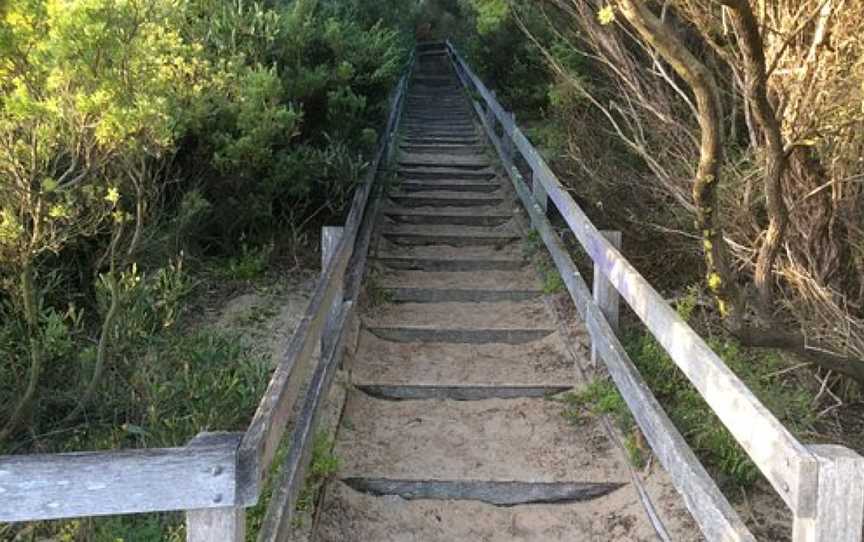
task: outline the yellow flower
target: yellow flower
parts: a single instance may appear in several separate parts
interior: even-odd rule
[[[50,208],[49,213],[49,217],[56,219],[68,218],[69,214],[69,208],[62,204],[56,204]]]
[[[718,273],[711,273],[708,278],[708,283],[709,289],[716,292],[720,289],[722,284],[722,280]]]
[[[119,190],[115,187],[112,187],[107,190],[107,193],[104,199],[114,205],[118,203],[120,196]]]
[[[607,5],[599,10],[598,15],[598,19],[601,25],[607,25],[612,23],[615,19],[615,15],[613,7],[611,5]]]

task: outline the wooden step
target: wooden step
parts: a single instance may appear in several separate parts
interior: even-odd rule
[[[604,496],[622,487],[622,483],[553,482],[539,483],[531,482],[459,480],[398,480],[382,478],[348,478],[341,480],[354,490],[373,495],[395,495],[407,500],[466,500],[483,502],[498,506],[512,506],[522,504],[567,503],[585,501]]]
[[[462,272],[519,270],[527,265],[527,260],[516,258],[442,258],[402,256],[373,256],[374,260],[389,268],[399,270],[413,270],[429,272]]]
[[[486,385],[476,386],[456,385],[446,386],[433,384],[427,385],[417,385],[413,384],[397,385],[371,384],[354,384],[357,389],[374,398],[386,400],[429,400],[476,401],[492,399],[537,398],[549,397],[572,390],[572,386],[560,385],[532,386],[528,385],[510,386],[490,386]]]
[[[528,481],[540,484],[572,480],[600,483],[620,483],[629,481],[626,467],[616,453],[598,453],[595,439],[606,439],[601,422],[589,420],[576,432],[562,414],[565,405],[542,398],[491,399],[475,401],[421,400],[388,401],[376,399],[358,391],[350,391],[345,411],[352,428],[336,445],[335,454],[344,461],[338,477],[438,480]]]
[[[539,298],[542,294],[542,290],[488,289],[460,288],[422,288],[386,287],[384,288],[392,302],[432,303],[449,302],[482,302],[486,303],[524,301]]]
[[[426,166],[422,167],[398,167],[398,173],[403,179],[426,180],[489,180],[497,176],[494,171],[488,168],[484,169],[477,169],[453,167],[439,167]]]
[[[484,181],[467,181],[457,180],[429,181],[418,181],[406,179],[399,184],[399,189],[406,193],[440,191],[474,193],[491,193],[501,189],[501,184]]]
[[[468,234],[420,233],[393,231],[386,230],[381,233],[390,242],[402,245],[426,246],[431,245],[444,245],[456,247],[485,246],[500,247],[519,240],[520,236],[513,234],[497,233],[481,234]]]
[[[493,343],[508,344],[523,344],[539,340],[553,333],[553,329],[522,328],[472,329],[450,329],[435,327],[405,326],[369,326],[368,330],[379,338],[392,341],[412,343],[416,342],[425,343],[472,344],[489,344]]]
[[[316,518],[316,542],[374,541],[379,542],[442,542],[465,541],[524,542],[628,542],[656,540],[657,536],[641,510],[639,494],[630,486],[623,487],[606,496],[586,501],[549,504],[536,503],[529,506],[499,506],[475,500],[448,500],[414,499],[380,496],[358,491],[337,480],[330,484]],[[702,538],[679,538],[689,541]]]
[[[507,388],[573,386],[577,382],[573,360],[554,334],[539,340],[520,344],[489,343],[484,344],[412,343],[397,342],[383,339],[366,330],[361,330],[358,350],[352,365],[352,382],[358,386],[486,387]],[[588,351],[587,333],[576,347]]]
[[[450,136],[446,137],[410,136],[406,136],[403,138],[403,142],[408,144],[431,145],[447,144],[454,145],[475,145],[480,141],[479,137],[475,135],[476,136],[462,137],[454,137]]]
[[[444,196],[438,195],[434,196],[413,194],[409,193],[392,193],[387,195],[391,200],[404,207],[485,207],[501,205],[504,201],[504,197],[475,195],[465,196]]]
[[[421,225],[451,225],[474,226],[498,226],[504,224],[512,219],[512,215],[504,213],[482,213],[460,214],[452,212],[444,213],[418,212],[411,209],[403,209],[391,207],[383,211],[384,216],[398,223]]]

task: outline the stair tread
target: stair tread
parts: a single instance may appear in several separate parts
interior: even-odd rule
[[[391,258],[395,257],[410,258],[422,258],[442,260],[514,260],[525,261],[522,248],[518,243],[509,243],[500,245],[463,247],[455,247],[443,245],[418,246],[402,245],[393,243],[384,238],[380,238],[378,242],[378,249],[373,256],[379,258]]]
[[[444,153],[434,154],[418,154],[405,152],[400,157],[400,167],[409,164],[415,166],[437,166],[441,167],[452,166],[471,166],[487,168],[491,166],[488,159],[484,154],[470,155],[449,155]]]
[[[530,300],[526,301],[501,303],[410,303],[386,304],[365,315],[363,319],[367,326],[394,327],[419,327],[472,330],[479,329],[554,329],[555,325],[543,300]]]
[[[393,191],[388,194],[389,198],[401,202],[402,204],[414,202],[416,207],[417,203],[433,199],[435,202],[426,204],[426,206],[459,206],[472,203],[479,205],[497,205],[504,202],[503,195],[496,193],[474,193],[455,190],[442,190],[406,191],[397,190]]]
[[[561,504],[536,504],[528,506],[504,507],[474,501],[406,500],[395,497],[377,497],[358,492],[341,482],[334,482],[323,500],[320,522],[317,529],[316,542],[372,541],[381,542],[451,542],[457,540],[509,542],[561,542],[607,540],[630,542],[656,539],[656,534],[644,517],[636,490],[628,485],[607,496],[589,501]]]
[[[382,225],[382,233],[407,234],[438,235],[470,236],[485,237],[497,237],[518,238],[521,236],[512,224],[505,224],[498,226],[473,226],[425,224],[421,225],[392,223]]]
[[[549,482],[578,479],[587,482],[624,482],[628,480],[624,466],[616,454],[612,453],[601,424],[596,420],[587,419],[576,431],[562,414],[565,404],[543,398],[493,399],[478,401],[423,400],[389,401],[372,398],[359,391],[351,391],[345,408],[350,415],[351,429],[346,429],[337,443],[335,453],[343,462],[339,477],[372,477],[432,480],[472,480]]]
[[[469,386],[467,385],[515,386],[573,384],[574,374],[573,362],[554,335],[527,344],[482,344],[472,345],[409,343],[400,343],[381,339],[365,330],[361,335],[359,344],[360,349],[353,363],[352,379],[355,384]]]
[[[480,273],[469,273],[406,271],[382,271],[376,277],[376,282],[384,288],[458,288],[468,290],[540,290],[542,286],[534,270],[530,266],[517,271],[487,271]]]

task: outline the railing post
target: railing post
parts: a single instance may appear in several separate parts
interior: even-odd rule
[[[618,326],[619,316],[620,297],[616,289],[603,274],[599,266],[595,262],[594,266],[592,287],[594,300],[598,306],[613,330],[617,330]],[[617,250],[621,248],[621,231],[602,231],[600,232]],[[596,367],[599,356],[596,346],[592,343],[591,350],[591,365]]]
[[[342,307],[344,295],[344,290],[343,280],[340,278],[340,284],[329,309],[326,323],[323,330],[321,342],[321,349],[322,353],[326,351],[333,339],[334,333],[333,325],[337,320]],[[324,226],[321,232],[322,274],[324,273],[337,249],[343,234],[344,227]]]
[[[548,195],[542,183],[538,177],[538,175],[532,168],[531,173],[531,185],[533,194],[535,199],[543,210],[544,214],[548,212],[548,204],[549,200]]]
[[[483,99],[483,104],[485,107],[485,114],[487,125],[492,132],[493,136],[497,137],[496,128],[497,118],[492,107],[490,103]],[[489,91],[494,99],[495,91]]]
[[[861,542],[864,523],[864,458],[852,450],[839,445],[813,445],[808,447],[818,461],[818,470],[816,496],[815,517],[809,518],[795,517],[793,527],[793,542]]]
[[[245,522],[246,514],[244,508],[236,507],[219,508],[192,510],[186,512],[186,518],[187,542],[245,542]]]
[[[502,123],[502,131],[501,142],[502,150],[508,162],[514,162],[514,157],[515,145],[511,136],[513,129],[515,126],[515,113],[505,113],[505,119]]]
[[[187,542],[245,542],[245,530],[246,512],[244,507],[227,506],[229,507],[188,510],[186,512],[186,536]],[[239,443],[241,434],[235,433],[206,433],[199,434],[188,443],[188,447],[202,446],[226,441]],[[210,473],[215,476],[225,475],[217,471]]]

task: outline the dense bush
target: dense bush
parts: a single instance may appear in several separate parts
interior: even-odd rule
[[[232,256],[243,246],[262,243],[282,229],[295,231],[312,218],[340,214],[374,147],[385,112],[386,98],[406,59],[408,31],[357,13],[386,3],[298,0],[277,6],[216,0],[117,2],[109,0],[12,0],[0,8],[0,342],[4,354],[0,374],[0,444],[26,425],[33,434],[75,421],[105,384],[106,372],[114,379],[129,348],[176,322],[181,293],[171,289],[180,252]]]

